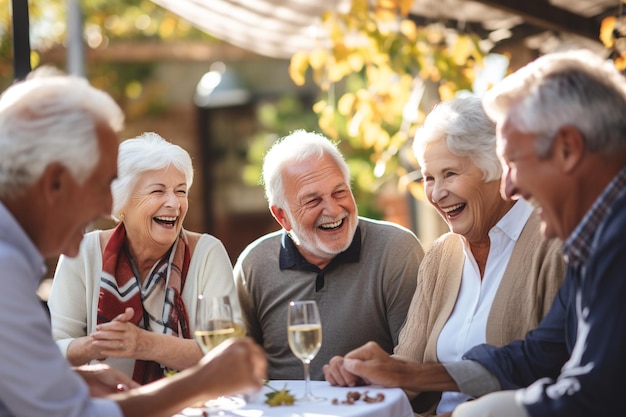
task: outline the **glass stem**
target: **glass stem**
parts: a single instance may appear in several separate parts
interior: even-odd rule
[[[310,384],[310,374],[309,370],[310,362],[309,360],[305,360],[304,362],[303,360],[304,370],[305,386],[305,390],[304,397],[308,399],[309,398],[311,397]]]

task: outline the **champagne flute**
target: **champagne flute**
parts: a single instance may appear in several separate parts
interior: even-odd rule
[[[321,347],[322,337],[322,330],[320,317],[316,302],[311,300],[307,301],[294,301],[290,302],[288,312],[288,341],[291,351],[303,362],[304,368],[305,391],[303,396],[296,400],[312,402],[325,400],[325,398],[317,397],[311,393],[309,367],[311,361],[316,355]]]
[[[230,302],[228,296],[212,297],[206,297],[199,295],[197,301],[196,309],[195,328],[194,333],[195,337],[205,354],[224,341],[239,334],[238,333],[233,318]]]

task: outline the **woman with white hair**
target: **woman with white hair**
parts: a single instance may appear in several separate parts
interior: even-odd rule
[[[565,275],[565,267],[561,252],[561,242],[555,239],[548,240],[541,236],[539,215],[525,200],[509,201],[502,199],[499,191],[502,168],[496,153],[495,124],[485,115],[480,98],[470,96],[443,102],[435,107],[415,136],[413,149],[422,172],[424,189],[428,201],[448,224],[450,231],[435,241],[420,267],[418,286],[394,353],[398,357],[424,362],[457,362],[468,349],[482,343],[501,346],[513,340],[523,338],[527,331],[535,327],[548,311]],[[458,392],[443,392],[436,409],[438,414],[450,411],[470,397]],[[413,401],[415,411],[435,410],[434,405],[418,395]]]
[[[213,236],[184,230],[183,224],[188,208],[188,193],[193,181],[193,169],[190,156],[184,149],[165,140],[155,133],[145,133],[138,137],[123,141],[119,146],[118,177],[112,184],[113,204],[113,217],[119,224],[113,229],[87,233],[76,258],[61,257],[58,262],[48,303],[50,310],[54,339],[71,364],[78,365],[93,362],[103,362],[125,373],[141,384],[161,378],[166,370],[181,370],[196,364],[202,356],[202,351],[193,337],[193,322],[189,316],[194,312],[198,295],[213,296],[229,296],[235,320],[240,323],[241,315],[233,279],[231,262],[222,243]]]
[[[527,331],[535,327],[549,309],[564,277],[565,269],[561,253],[561,241],[544,239],[541,234],[539,216],[531,205],[524,201],[505,201],[500,195],[499,190],[502,168],[496,153],[495,125],[486,117],[479,98],[465,97],[441,103],[435,107],[415,136],[414,151],[422,172],[424,189],[428,201],[448,224],[450,232],[443,235],[434,242],[420,265],[417,288],[393,354],[398,358],[419,362],[451,362],[460,360],[465,351],[483,342],[501,346],[515,339],[523,338]],[[457,392],[410,394],[414,411],[427,415],[447,413],[470,397]],[[341,380],[346,376],[332,362],[327,371],[327,380],[340,386],[357,382]]]

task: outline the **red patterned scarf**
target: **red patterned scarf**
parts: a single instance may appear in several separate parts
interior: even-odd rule
[[[155,264],[143,284],[127,248],[125,227],[121,222],[115,229],[104,250],[97,320],[97,324],[109,322],[125,311],[125,307],[132,307],[135,313],[131,321],[143,329],[190,339],[189,318],[181,296],[190,262],[189,246],[183,232],[164,257]],[[158,363],[153,361],[136,360],[133,375],[135,381],[144,384],[163,377],[164,368]]]

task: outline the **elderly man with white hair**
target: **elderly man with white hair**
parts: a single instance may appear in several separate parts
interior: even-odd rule
[[[549,54],[539,58],[506,78],[486,95],[485,104],[486,112],[497,124],[498,152],[504,168],[501,192],[507,198],[524,198],[539,207],[544,235],[561,237],[567,268],[566,278],[546,318],[523,338],[499,348],[484,344],[468,350],[462,361],[440,364],[423,364],[393,359],[373,343],[349,353],[343,363],[344,371],[378,384],[401,387],[416,391],[459,390],[479,399],[462,404],[452,413],[452,417],[579,417],[624,415],[624,375],[626,371],[626,333],[623,326],[626,321],[626,239],[626,81],[613,65],[584,50]]]

